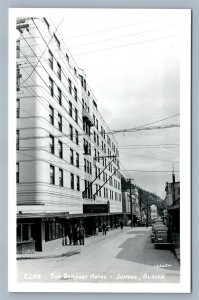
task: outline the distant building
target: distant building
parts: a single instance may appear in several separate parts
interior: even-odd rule
[[[153,205],[150,206],[151,214],[151,220],[156,219],[158,217],[157,210],[157,206],[153,204]]]
[[[167,204],[167,209],[168,213],[164,212],[166,219],[165,224],[166,222],[169,229],[170,237],[172,244],[177,248],[181,247],[180,246],[180,181],[176,182],[175,179],[175,174],[173,174],[173,181],[169,183],[167,181],[165,189],[166,195],[165,200]]]

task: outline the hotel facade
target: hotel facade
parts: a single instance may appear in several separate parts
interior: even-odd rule
[[[53,24],[45,18],[18,18],[16,25],[17,34],[16,49],[16,115],[17,119],[16,140],[17,157],[16,168],[17,196],[17,253],[30,253],[36,251],[43,251],[62,243],[63,238],[67,235],[67,229],[75,224],[83,224],[88,236],[95,232],[95,228],[100,226],[105,222],[110,229],[116,228],[122,215],[121,183],[118,144],[99,111],[97,101],[88,84],[85,72],[78,67],[69,53],[62,38]]]

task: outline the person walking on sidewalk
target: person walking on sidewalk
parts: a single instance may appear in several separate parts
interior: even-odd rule
[[[77,230],[77,224],[75,224],[72,231],[73,233],[73,244],[76,245],[78,244]]]
[[[72,240],[73,234],[72,227],[70,224],[67,229],[67,232],[69,240],[69,244],[71,245],[72,244]]]
[[[104,222],[102,227],[103,233],[103,235],[106,235],[107,228],[105,223]]]
[[[79,232],[79,239],[80,245],[84,245],[84,241],[85,231],[82,225],[80,225]]]
[[[123,228],[123,220],[121,218],[120,225],[122,231]]]

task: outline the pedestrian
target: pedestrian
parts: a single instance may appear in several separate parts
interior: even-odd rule
[[[123,228],[123,220],[121,218],[120,225],[122,231]]]
[[[85,231],[82,225],[80,225],[79,232],[79,239],[80,245],[84,245],[84,241]]]
[[[102,227],[103,226],[99,225],[98,230],[99,233],[102,233]]]
[[[72,242],[73,234],[72,227],[70,224],[67,229],[67,232],[69,240],[69,243],[71,246]]]
[[[104,222],[102,227],[103,233],[103,235],[106,235],[107,228],[105,223]]]
[[[76,245],[77,245],[77,225],[76,223],[73,227],[72,231],[73,237],[73,244]]]

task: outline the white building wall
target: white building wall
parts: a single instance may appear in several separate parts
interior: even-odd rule
[[[114,138],[110,136],[111,140],[111,146],[108,145],[107,140],[102,138],[100,132],[102,124],[105,131],[109,131],[108,127],[93,104],[93,100],[97,102],[89,87],[86,92],[83,90],[79,79],[78,74],[85,75],[73,62],[70,56],[68,62],[63,52],[58,49],[55,39],[51,37],[44,20],[34,19],[37,27],[29,19],[30,29],[28,33],[25,29],[20,39],[21,57],[17,59],[22,77],[20,91],[17,92],[17,96],[20,100],[20,118],[16,120],[20,138],[17,159],[19,163],[20,177],[20,182],[17,186],[18,195],[17,200],[21,208],[24,205],[41,205],[41,210],[57,211],[58,210],[68,212],[71,214],[83,212],[83,203],[105,203],[110,202],[110,212],[122,212],[121,185],[121,177],[118,169],[118,176],[113,175],[112,180],[117,181],[117,188],[113,186],[108,182],[105,186],[108,190],[108,197],[104,197],[104,187],[101,191],[101,197],[97,195],[96,200],[90,199],[82,199],[82,193],[84,190],[84,179],[91,182],[95,179],[94,152],[94,148],[99,152],[100,156],[108,155],[108,147],[112,155],[116,155],[116,151],[111,148],[113,142],[117,148],[117,143]],[[83,130],[82,117],[82,99],[87,103],[91,116],[95,115],[99,123],[98,131],[95,126],[91,127],[91,137],[87,136]],[[73,133],[77,130],[79,134],[79,145],[70,140],[69,131],[69,125],[73,126]],[[70,147],[74,152],[74,164],[76,159],[76,153],[79,153],[79,168],[70,164]],[[84,155],[83,142],[84,137],[91,145],[91,155]],[[92,163],[92,175],[88,174],[84,172],[84,158]],[[54,154],[50,154],[49,138],[49,134],[54,136],[55,150]],[[50,165],[55,166],[55,185],[50,184]],[[54,126],[49,123],[49,105],[53,107],[54,111]],[[64,187],[59,187],[59,168],[63,170],[64,177]],[[49,76],[54,81],[54,97],[51,96],[49,86]],[[63,145],[63,159],[59,159],[58,145],[58,141],[61,141]],[[54,57],[53,64],[53,70],[51,70],[48,59],[49,55],[48,48],[49,48]],[[73,191],[70,186],[70,175],[72,172],[75,177],[75,188]],[[93,133],[94,129],[98,135],[100,140],[99,146],[93,141]],[[93,194],[96,190],[96,184],[102,186],[105,182],[101,179],[97,179],[93,186]],[[62,133],[58,128],[58,114],[62,115]],[[61,82],[58,77],[57,72],[57,61],[62,69]],[[80,191],[76,191],[76,176],[80,176]],[[62,91],[62,105],[59,104],[57,87]],[[69,114],[69,100],[72,104],[73,108],[73,119]],[[72,85],[72,94],[70,94],[68,83],[68,78],[70,78]],[[76,108],[78,112],[78,124],[74,121],[75,112]],[[101,148],[102,139],[106,147],[106,154]],[[103,166],[101,162],[96,162],[96,166],[102,170]],[[74,97],[74,86],[77,90],[77,102]],[[106,169],[107,177],[111,176],[112,172]],[[110,198],[110,191],[113,191],[113,199]],[[118,168],[117,164],[113,163],[113,168]],[[42,39],[38,30],[40,31],[44,38]],[[47,48],[46,43],[50,43]],[[35,71],[30,65],[34,66]],[[111,159],[107,159],[107,164],[110,160]],[[40,60],[38,63],[38,56]],[[88,94],[89,89],[90,97]]]

